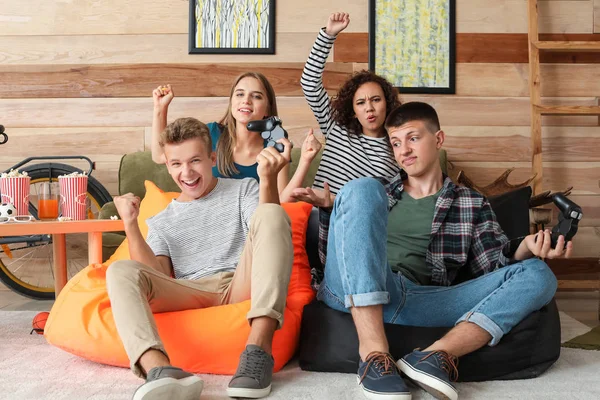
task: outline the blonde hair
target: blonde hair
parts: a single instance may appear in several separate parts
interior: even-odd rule
[[[212,151],[212,141],[208,127],[204,123],[194,118],[188,117],[186,118],[180,118],[169,124],[161,134],[159,140],[159,144],[163,149],[166,144],[178,144],[188,140],[198,138],[206,145],[207,153],[209,155]]]
[[[236,87],[241,80],[247,77],[252,77],[259,81],[265,89],[268,103],[268,116],[273,116],[278,114],[275,93],[271,84],[263,74],[256,72],[247,72],[238,76],[235,80],[231,88],[228,108],[226,113],[219,122],[220,127],[222,127],[222,131],[218,141],[216,150],[217,156],[217,165],[219,173],[223,176],[227,177],[239,173],[234,164],[233,157],[233,150],[237,142],[236,131],[236,121],[232,114],[232,109],[231,105],[234,92]]]

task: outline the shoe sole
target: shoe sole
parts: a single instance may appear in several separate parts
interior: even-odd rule
[[[363,391],[363,393],[367,399],[372,400],[411,400],[412,396],[410,392],[406,393],[400,392],[392,393],[388,393],[374,392],[367,389],[363,386],[360,380],[360,377],[357,376],[357,382]]]
[[[400,359],[397,364],[400,370],[409,378],[419,386],[439,400],[458,400],[458,393],[455,388],[445,382],[434,376],[418,370],[408,363],[403,359]]]
[[[242,388],[233,388],[227,387],[227,396],[235,398],[260,398],[265,397],[269,395],[271,391],[271,384],[268,387],[260,389]]]
[[[168,378],[163,378],[144,384],[138,388],[134,394],[133,400],[160,400],[169,399],[192,400],[199,400],[203,387],[203,382],[198,376],[191,376],[182,379]]]

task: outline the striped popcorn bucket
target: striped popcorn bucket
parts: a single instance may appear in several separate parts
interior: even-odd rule
[[[61,204],[62,216],[75,220],[82,220],[87,219],[87,192],[88,176],[59,176],[58,180],[59,182],[60,199]]]
[[[9,203],[13,204],[17,211],[17,215],[29,215],[30,176],[25,176],[23,177],[8,177],[0,178],[0,183],[1,203]]]

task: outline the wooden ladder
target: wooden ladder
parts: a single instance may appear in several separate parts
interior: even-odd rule
[[[532,184],[533,195],[541,193],[543,172],[542,157],[542,115],[600,115],[600,106],[577,106],[555,105],[542,105],[541,100],[540,61],[540,51],[570,52],[581,51],[600,51],[600,41],[539,41],[538,20],[538,0],[528,0],[528,25],[529,59],[529,78],[531,113],[532,168],[532,173],[537,174]]]
[[[588,52],[600,51],[600,41],[543,41],[539,39],[538,18],[538,0],[528,0],[528,31],[529,53],[529,76],[531,119],[532,163],[532,173],[537,175],[532,183],[533,195],[541,193],[542,189],[543,166],[542,161],[542,115],[600,115],[600,106],[585,106],[545,105],[541,103],[540,56],[540,51],[569,52],[581,51]],[[559,280],[558,284],[559,288],[568,289],[600,289],[600,280]],[[600,319],[600,303],[597,317]]]

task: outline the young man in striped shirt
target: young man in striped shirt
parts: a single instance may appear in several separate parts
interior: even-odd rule
[[[329,226],[328,249],[324,276],[317,297],[334,309],[351,313],[358,333],[360,359],[358,373],[360,384],[368,398],[392,400],[412,398],[400,375],[400,371],[438,399],[458,399],[458,394],[452,382],[457,378],[457,358],[487,345],[493,346],[518,323],[531,313],[551,301],[557,286],[556,278],[546,264],[538,258],[569,257],[573,246],[561,236],[553,250],[549,230],[509,242],[501,229],[486,198],[468,188],[456,186],[441,170],[437,156],[445,137],[434,109],[425,103],[411,102],[397,108],[387,117],[386,126],[397,162],[404,170],[385,185],[373,178],[363,178],[347,183],[335,198]],[[454,327],[442,338],[423,350],[416,350],[396,362],[389,353],[389,347],[384,331],[383,322],[416,326],[443,326]]]
[[[132,194],[115,197],[115,204],[124,224],[132,260],[114,262],[107,270],[107,286],[116,325],[135,374],[147,380],[134,394],[134,400],[175,399],[199,399],[203,384],[199,377],[172,366],[157,331],[152,313],[209,307],[252,299],[252,306],[247,316],[251,330],[236,373],[226,391],[230,397],[260,398],[270,394],[273,365],[271,348],[274,331],[281,327],[293,259],[290,219],[279,203],[276,175],[290,160],[290,143],[284,139],[285,150],[281,154],[272,147],[265,148],[257,158],[260,183],[253,179],[216,179],[211,172],[216,160],[207,126],[194,118],[181,118],[169,125],[162,134],[160,143],[164,150],[168,171],[181,190],[181,194],[161,212],[148,220],[148,237],[144,240],[137,222],[140,200]]]

